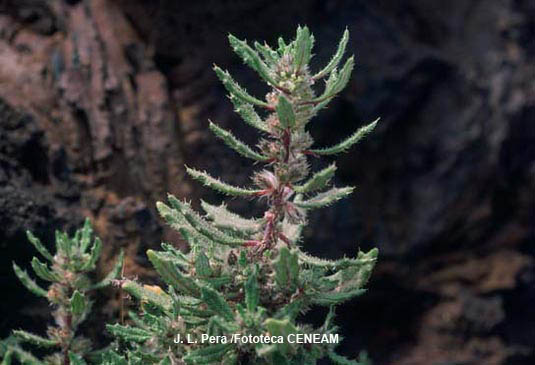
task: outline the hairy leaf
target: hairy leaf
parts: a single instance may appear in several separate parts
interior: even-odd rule
[[[293,292],[296,290],[298,283],[299,270],[298,261],[298,256],[296,252],[291,252],[286,246],[280,247],[278,258],[274,262],[275,274],[275,278],[276,282],[281,290],[286,291]]]
[[[360,128],[349,137],[337,144],[331,147],[324,148],[318,149],[313,149],[312,152],[316,154],[323,155],[331,155],[347,151],[350,147],[357,143],[368,134],[375,128],[379,120],[379,118],[373,122],[365,126]]]
[[[353,187],[345,187],[343,188],[333,188],[325,192],[319,194],[309,199],[299,202],[295,202],[294,204],[299,207],[307,209],[312,209],[324,207],[328,206],[345,197],[352,193],[354,189]]]
[[[31,260],[31,265],[34,271],[41,279],[52,282],[57,282],[61,280],[61,279],[58,274],[50,270],[46,264],[41,262],[40,260],[35,257]]]
[[[223,228],[246,233],[256,233],[260,228],[260,224],[259,220],[242,218],[242,217],[228,210],[225,204],[218,206],[212,205],[201,200],[201,205],[203,209],[216,226]]]
[[[77,290],[76,290],[70,299],[71,310],[74,315],[77,316],[81,316],[84,312],[86,310],[87,304],[85,296]]]
[[[26,231],[26,234],[28,239],[41,255],[51,262],[55,261],[54,260],[53,256],[51,254],[41,242],[38,238],[33,235],[30,231]]]
[[[235,52],[241,57],[245,64],[246,64],[255,70],[265,81],[274,86],[277,84],[273,78],[272,73],[265,63],[261,59],[257,52],[254,51],[251,47],[247,45],[246,41],[242,41],[238,39],[232,35],[227,36],[231,45]]]
[[[234,314],[232,310],[228,304],[225,299],[220,293],[215,290],[208,287],[201,287],[201,293],[203,302],[213,311],[219,315],[221,315],[225,320],[230,321],[234,321]]]
[[[38,346],[47,348],[50,347],[54,347],[59,345],[59,341],[56,339],[43,338],[43,337],[21,330],[14,330],[13,335],[22,341],[30,343]]]
[[[152,250],[147,250],[147,256],[164,281],[178,290],[184,293],[198,297],[200,294],[199,288],[193,279],[180,272],[172,262],[166,259],[166,257],[160,253]]]
[[[89,218],[86,218],[84,224],[84,225],[81,231],[80,246],[80,250],[81,252],[85,252],[89,246],[91,242],[91,238],[93,231]]]
[[[275,66],[279,60],[280,58],[278,54],[275,50],[272,49],[266,44],[263,45],[257,42],[254,42],[255,49],[262,55],[266,63],[270,66]]]
[[[249,196],[258,194],[261,190],[254,190],[238,187],[233,186],[225,183],[216,178],[212,177],[205,172],[200,171],[187,167],[186,170],[190,176],[199,181],[204,185],[222,193],[227,195],[236,196]]]
[[[140,328],[133,327],[127,326],[123,326],[119,324],[115,324],[113,325],[106,325],[106,329],[112,334],[125,340],[126,341],[131,342],[129,341],[135,342],[142,343],[148,340],[152,337],[152,334],[149,332]]]
[[[200,251],[196,253],[195,262],[195,270],[196,274],[202,277],[208,277],[212,275],[213,271],[210,265],[209,259],[208,258],[204,252]]]
[[[101,240],[99,238],[95,238],[93,245],[91,248],[90,256],[86,263],[81,267],[81,271],[87,271],[95,269],[96,265],[96,261],[97,262],[101,252],[102,246]]]
[[[332,71],[330,76],[326,83],[326,87],[322,95],[321,95],[316,98],[311,100],[311,102],[316,103],[320,103],[332,98],[342,90],[346,86],[349,81],[354,65],[354,58],[350,57],[346,62],[343,67],[339,73],[335,70]]]
[[[216,74],[223,84],[227,90],[231,95],[240,99],[246,103],[253,104],[264,107],[269,107],[268,103],[257,99],[246,92],[242,87],[237,84],[227,71],[224,71],[217,66],[214,65],[214,70]]]
[[[228,343],[226,344],[216,344],[203,347],[196,350],[190,351],[183,359],[186,364],[198,365],[205,364],[210,364],[218,362],[224,357],[226,353],[232,350],[234,345]]]
[[[269,129],[255,110],[252,104],[243,100],[233,95],[230,95],[230,99],[233,105],[234,105],[234,109],[241,117],[246,123],[262,132],[269,132]]]
[[[294,190],[299,193],[307,193],[322,189],[326,187],[334,175],[336,170],[336,164],[332,164],[324,169],[314,174],[306,183],[302,185],[294,186]]]
[[[296,118],[293,109],[292,105],[285,96],[281,94],[278,99],[278,103],[276,109],[280,123],[281,127],[285,129],[289,128],[291,129],[295,126]]]
[[[245,282],[245,288],[244,286],[246,307],[248,311],[252,313],[256,311],[259,303],[259,290],[257,281],[256,270],[248,276]]]
[[[113,268],[112,269],[104,279],[90,287],[92,289],[97,289],[105,287],[111,284],[113,280],[118,278],[121,272],[123,266],[124,260],[124,251],[121,249],[119,256]]]
[[[291,348],[291,344],[288,342],[286,340],[289,334],[294,334],[298,333],[297,328],[287,319],[280,320],[271,318],[268,318],[264,323],[269,332],[273,336],[283,336],[284,340],[282,344],[275,345],[278,347],[282,354],[287,354]]]
[[[121,286],[121,288],[130,294],[138,299],[142,302],[147,302],[165,311],[169,311],[171,308],[172,301],[171,297],[167,294],[163,292],[157,292],[146,288],[132,280],[126,280]]]
[[[31,292],[38,296],[45,297],[47,296],[47,291],[38,286],[28,275],[25,270],[22,270],[19,266],[14,263],[13,264],[13,268],[16,275],[24,286]]]
[[[313,76],[314,79],[318,79],[323,77],[328,74],[335,69],[341,60],[345,51],[345,49],[349,39],[349,31],[346,29],[343,34],[343,36],[339,43],[338,47],[336,52],[324,69],[323,69]]]
[[[249,147],[235,137],[229,132],[218,126],[210,121],[209,126],[212,131],[215,135],[221,139],[231,148],[241,155],[256,161],[264,161],[269,158],[254,151]]]
[[[313,44],[313,38],[310,34],[308,27],[298,27],[297,34],[294,47],[294,63],[295,71],[297,72],[305,65],[310,61],[311,56],[311,52]]]
[[[185,228],[191,227],[193,229],[211,240],[230,246],[242,246],[244,241],[241,239],[233,237],[219,230],[200,216],[186,203],[181,202],[173,196],[169,194],[169,201],[175,210],[175,213],[179,213],[187,222],[189,226]],[[163,203],[159,203],[160,209],[162,208]]]

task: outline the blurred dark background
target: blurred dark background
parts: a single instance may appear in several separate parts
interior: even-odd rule
[[[208,117],[233,131],[242,139],[253,144],[258,136],[238,119],[213,72],[213,62],[228,70],[259,97],[266,91],[254,72],[246,69],[230,49],[225,36],[230,32],[243,39],[275,42],[279,35],[292,39],[298,24],[308,25],[317,38],[313,68],[327,63],[346,25],[351,33],[349,50],[356,55],[357,66],[349,86],[311,125],[318,146],[334,143],[363,124],[381,116],[380,125],[369,138],[338,159],[338,185],[357,185],[353,197],[313,215],[305,238],[308,251],[333,259],[377,246],[382,254],[366,295],[341,307],[338,318],[345,340],[339,350],[353,357],[366,348],[376,365],[424,365],[535,364],[535,2],[530,0],[286,1],[270,0],[212,1],[70,0],[0,0],[0,265],[2,292],[0,303],[0,336],[5,337],[11,328],[45,329],[49,310],[24,289],[12,275],[11,262],[28,263],[34,253],[23,234],[26,228],[52,243],[55,228],[71,230],[89,215],[107,246],[101,268],[104,272],[121,246],[129,252],[125,275],[155,280],[143,252],[165,240],[184,246],[155,214],[154,203],[170,192],[196,203],[200,197],[216,203],[222,198],[192,182],[184,173],[184,164],[207,170],[233,183],[247,184],[252,165],[227,149],[206,130]],[[117,295],[112,290],[99,299],[98,319],[85,326],[96,341],[104,342],[102,322],[116,319]],[[231,206],[242,213],[259,212],[259,207],[235,200]]]

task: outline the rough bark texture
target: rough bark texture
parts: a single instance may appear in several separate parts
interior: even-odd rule
[[[357,67],[350,86],[317,121],[313,133],[319,146],[333,143],[363,122],[382,116],[381,124],[373,136],[339,160],[339,183],[359,186],[353,198],[313,216],[306,242],[313,253],[335,257],[378,245],[382,257],[365,297],[345,305],[339,313],[345,339],[341,351],[353,357],[361,347],[367,348],[377,364],[534,364],[535,327],[535,248],[535,119],[534,64],[535,8],[530,1],[310,1],[210,1],[202,2],[110,0],[75,1],[7,0],[0,2],[0,233],[2,282],[10,298],[1,302],[1,313],[12,313],[0,320],[3,334],[43,315],[11,274],[11,261],[28,262],[32,252],[22,233],[28,228],[51,241],[54,229],[78,226],[84,216],[90,216],[106,244],[108,261],[123,246],[128,252],[125,274],[150,280],[152,273],[143,253],[164,239],[181,245],[154,214],[154,202],[169,192],[185,198],[216,200],[221,198],[185,178],[183,164],[206,169],[228,181],[245,185],[251,166],[228,151],[206,130],[208,117],[234,130],[240,138],[254,144],[253,132],[238,122],[211,68],[213,62],[228,69],[260,96],[265,90],[230,51],[225,38],[228,31],[243,38],[273,41],[280,34],[291,37],[298,23],[307,24],[317,37],[316,63],[326,62],[346,24],[352,33],[351,48],[357,55]],[[118,309],[112,300],[102,313],[102,319],[112,318]],[[237,202],[233,208],[245,212],[258,209]]]

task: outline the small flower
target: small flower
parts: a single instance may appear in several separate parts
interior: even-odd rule
[[[253,179],[254,179],[255,184],[261,188],[269,192],[274,192],[272,191],[278,190],[280,183],[278,179],[272,172],[265,170],[263,170],[255,175]]]

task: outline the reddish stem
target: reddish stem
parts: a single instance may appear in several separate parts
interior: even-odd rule
[[[318,157],[320,156],[316,153],[312,151],[308,150],[305,150],[301,152],[305,155],[310,155],[314,157]]]
[[[64,343],[62,344],[63,350],[63,365],[70,365],[69,352],[72,328],[72,314],[67,314],[65,318],[64,334],[67,338],[63,339]]]
[[[291,136],[289,129],[286,129],[284,132],[283,138],[283,142],[285,150],[285,163],[287,163],[289,159],[290,154],[290,150]]]

